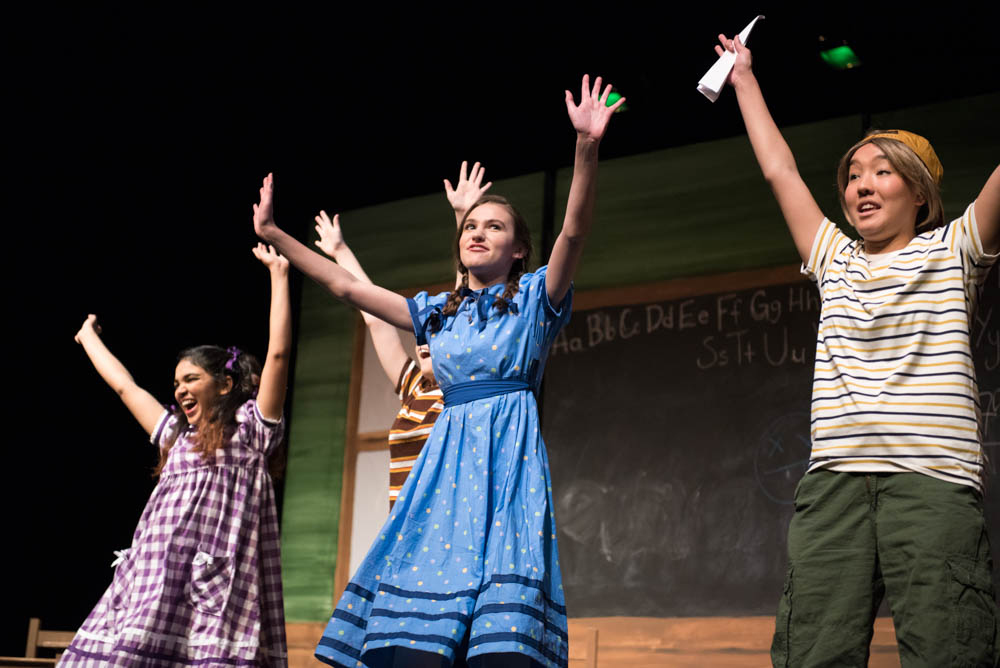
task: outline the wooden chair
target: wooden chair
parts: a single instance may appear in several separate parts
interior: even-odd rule
[[[569,667],[574,668],[597,668],[598,644],[598,632],[597,628],[577,625],[570,621],[568,625],[569,651]]]
[[[26,658],[37,658],[37,650],[41,649],[55,652],[55,659],[58,660],[62,653],[70,644],[75,636],[75,631],[61,631],[41,629],[40,618],[30,618],[25,654]]]
[[[41,629],[40,618],[30,618],[25,653],[25,657],[0,657],[0,668],[19,666],[54,666],[62,654],[72,641],[75,635],[75,631],[58,631]],[[38,657],[38,649],[56,653],[54,657]]]

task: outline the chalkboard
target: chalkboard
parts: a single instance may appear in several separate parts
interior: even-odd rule
[[[768,615],[775,611],[786,568],[786,537],[795,487],[804,472],[809,454],[809,411],[819,305],[815,285],[786,270],[776,282],[773,273],[728,275],[723,281],[689,282],[687,296],[676,296],[677,290],[628,289],[618,304],[592,308],[582,303],[553,347],[545,376],[542,423],[551,464],[562,573],[569,613],[574,617]],[[1000,309],[997,305],[1000,283],[992,272],[972,332],[979,380],[989,474],[995,480],[1000,449]],[[1000,490],[987,491],[987,513],[994,544],[1000,544]],[[613,304],[614,294],[601,297]]]

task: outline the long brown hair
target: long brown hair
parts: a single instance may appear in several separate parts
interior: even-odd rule
[[[462,277],[459,288],[452,292],[442,310],[443,315],[454,315],[464,299],[461,294],[461,288],[467,288],[469,283],[469,271],[461,261],[460,244],[464,226],[471,213],[479,206],[490,203],[502,206],[511,214],[514,224],[514,232],[515,240],[521,247],[524,255],[520,258],[515,258],[508,273],[504,290],[501,296],[503,300],[496,303],[497,310],[502,313],[506,311],[508,303],[518,291],[520,277],[527,272],[532,252],[531,232],[524,218],[504,196],[486,194],[473,204],[465,214],[456,232],[453,248],[458,270]]]
[[[900,141],[883,137],[867,139],[870,135],[883,133],[883,130],[871,129],[866,134],[866,138],[858,142],[845,153],[838,165],[837,174],[838,196],[844,214],[851,220],[846,203],[845,196],[850,170],[850,163],[856,151],[866,144],[871,143],[881,149],[889,162],[911,190],[915,193],[923,196],[925,203],[919,208],[915,223],[915,233],[919,234],[942,226],[945,221],[939,186],[934,180],[925,164],[916,153]]]
[[[186,349],[178,355],[177,361],[186,360],[204,370],[219,387],[225,387],[228,379],[232,379],[232,387],[228,393],[220,395],[214,405],[207,407],[206,413],[193,436],[194,444],[193,451],[201,453],[204,462],[213,461],[216,450],[224,443],[228,431],[235,427],[235,415],[239,408],[247,401],[253,397],[259,383],[261,368],[259,361],[253,356],[233,348],[226,349],[212,345],[203,345]],[[170,410],[177,421],[168,442],[160,451],[159,461],[154,471],[154,476],[158,476],[165,466],[170,450],[175,444],[177,439],[189,426],[186,415],[176,406]]]

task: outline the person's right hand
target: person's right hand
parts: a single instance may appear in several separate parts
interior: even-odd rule
[[[479,162],[474,163],[470,172],[467,173],[467,161],[462,161],[457,186],[453,187],[448,179],[444,179],[444,184],[448,201],[457,214],[464,215],[472,205],[476,203],[491,186],[492,182],[481,185],[485,171]]]

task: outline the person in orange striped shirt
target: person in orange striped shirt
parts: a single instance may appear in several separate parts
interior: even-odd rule
[[[389,501],[392,508],[443,406],[442,393],[434,377],[429,348],[426,344],[416,346],[414,359],[408,355],[397,328],[364,311],[360,311],[372,337],[376,354],[389,380],[395,383],[395,391],[401,400],[401,407],[390,429],[389,437],[390,461]],[[324,210],[316,216],[317,247],[360,280],[371,282],[344,239],[337,214],[331,219]],[[466,212],[491,186],[492,182],[482,183],[486,171],[477,161],[469,171],[467,162],[463,161],[455,187],[445,178],[444,184],[447,197],[456,215],[456,223],[460,224]]]

